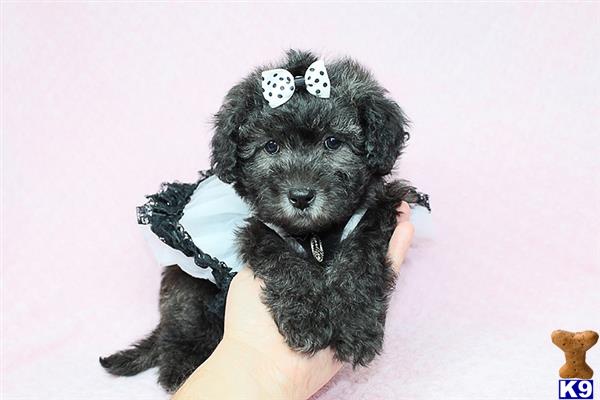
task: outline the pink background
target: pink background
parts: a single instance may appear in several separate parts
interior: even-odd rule
[[[2,393],[5,399],[28,398],[67,399],[168,398],[156,383],[154,369],[134,378],[118,379],[106,375],[96,358],[123,348],[155,326],[160,272],[150,255],[135,220],[135,208],[165,180],[191,181],[208,163],[209,121],[228,89],[254,66],[280,57],[288,47],[316,50],[325,56],[350,55],[367,64],[413,120],[412,139],[397,172],[431,195],[435,238],[416,241],[401,275],[389,316],[385,352],[370,369],[345,370],[318,395],[320,399],[519,398],[555,398],[562,353],[549,342],[553,329],[600,331],[600,50],[600,8],[597,4],[261,4],[5,3],[2,7],[2,165]],[[587,354],[590,365],[600,372],[599,344]]]

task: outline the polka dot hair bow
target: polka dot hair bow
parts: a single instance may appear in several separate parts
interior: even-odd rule
[[[298,87],[304,86],[309,93],[320,98],[330,98],[330,82],[323,60],[318,60],[309,66],[304,76],[294,78],[290,72],[284,69],[273,69],[262,72],[262,83],[263,97],[268,101],[270,108],[275,108],[287,102],[295,92]]]

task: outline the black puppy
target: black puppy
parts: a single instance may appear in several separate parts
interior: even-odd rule
[[[215,119],[216,131],[212,141],[212,169],[220,180],[233,184],[236,191],[251,207],[253,215],[237,234],[240,256],[253,272],[266,283],[262,298],[291,349],[310,354],[331,345],[338,360],[366,366],[381,350],[388,299],[394,284],[394,276],[386,255],[389,240],[396,223],[396,208],[402,200],[425,204],[426,199],[402,181],[385,183],[384,177],[390,173],[407,139],[406,120],[400,108],[362,66],[347,57],[325,65],[331,97],[321,98],[305,90],[306,86],[317,83],[299,79],[317,59],[312,53],[289,51],[280,66],[297,78],[295,92],[287,102],[274,108],[270,107],[261,72],[269,68],[259,68],[230,90]],[[165,269],[160,294],[161,321],[152,334],[129,349],[100,360],[103,366],[115,375],[132,375],[154,366],[159,366],[159,382],[169,391],[175,390],[214,350],[223,334],[223,311],[215,313],[208,308],[212,299],[220,290],[210,282],[191,277],[174,265]],[[352,232],[343,232],[347,222],[359,212],[365,212]]]

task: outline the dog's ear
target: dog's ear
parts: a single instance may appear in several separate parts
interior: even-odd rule
[[[374,91],[358,100],[359,119],[365,136],[365,148],[368,166],[377,174],[385,175],[390,173],[403,148],[408,135],[406,131],[408,122],[403,112],[396,102],[387,97],[382,89]]]
[[[215,115],[213,120],[215,131],[212,140],[211,168],[218,177],[223,181],[230,184],[236,180],[236,170],[238,166],[238,151],[239,129],[246,120],[254,104],[256,93],[254,93],[257,89],[250,79],[236,85],[229,91],[220,109]]]

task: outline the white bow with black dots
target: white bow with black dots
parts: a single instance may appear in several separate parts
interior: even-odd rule
[[[280,68],[269,70],[262,72],[262,83],[263,97],[268,101],[270,108],[275,108],[287,102],[292,96],[296,90],[294,78],[289,71]],[[317,60],[308,67],[304,77],[304,81],[306,89],[310,94],[320,98],[330,98],[330,81],[323,60]]]

